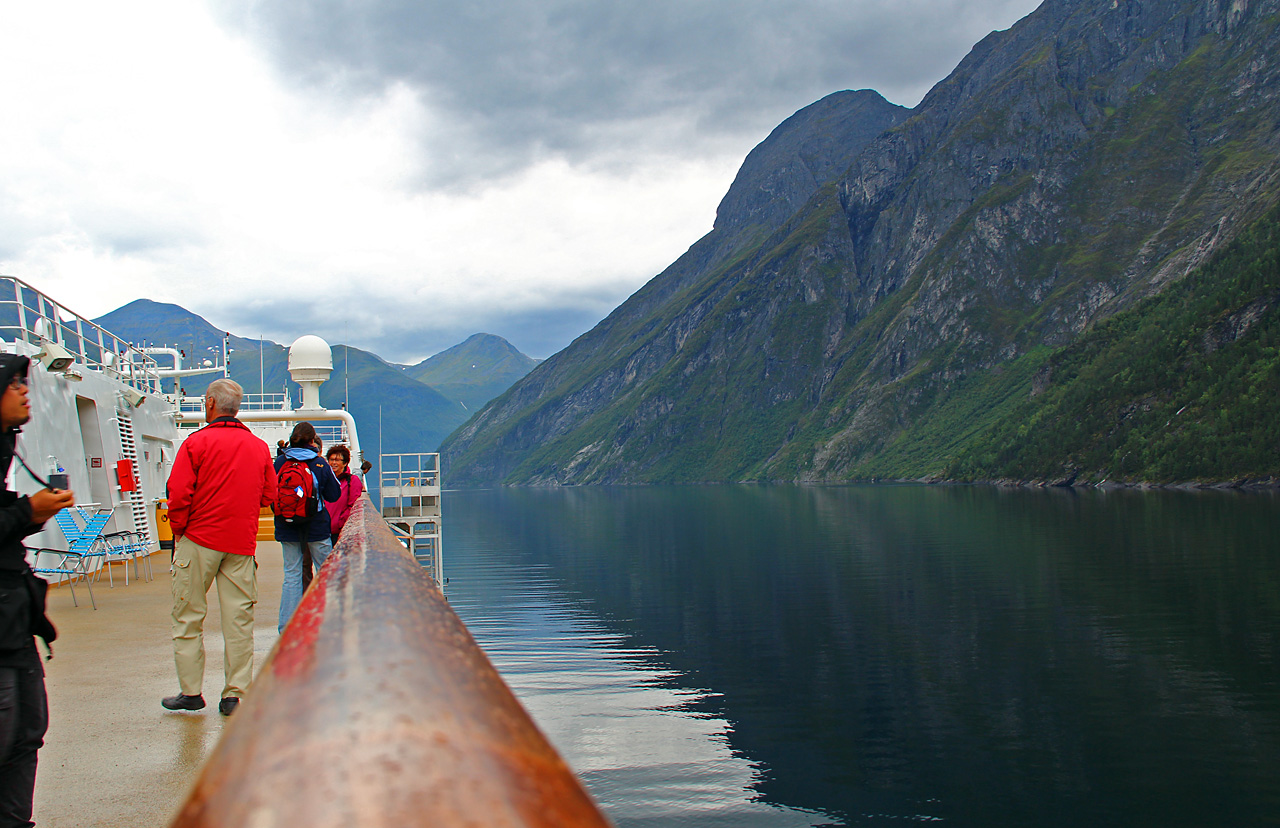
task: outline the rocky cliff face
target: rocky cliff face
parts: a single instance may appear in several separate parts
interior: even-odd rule
[[[1037,347],[1067,344],[1091,323],[1156,292],[1203,260],[1280,196],[1280,62],[1280,0],[1215,2],[1050,0],[1010,30],[989,35],[916,109],[906,113],[870,93],[838,93],[796,114],[751,153],[721,206],[714,231],[593,330],[542,365],[463,427],[442,446],[451,481],[573,483],[763,479],[840,480],[886,472],[875,461],[889,442],[939,401]],[[936,449],[941,464],[949,435],[940,435]]]

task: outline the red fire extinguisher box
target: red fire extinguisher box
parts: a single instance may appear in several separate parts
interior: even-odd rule
[[[137,483],[133,473],[132,465],[129,460],[119,460],[116,465],[119,487],[122,492],[129,492],[137,490]]]

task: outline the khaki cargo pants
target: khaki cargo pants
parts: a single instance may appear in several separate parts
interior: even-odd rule
[[[225,683],[221,698],[244,696],[252,679],[254,646],[253,638],[254,608],[257,601],[256,560],[254,556],[225,553],[209,549],[183,537],[177,543],[174,560],[172,630],[175,660],[181,693],[188,695],[201,694],[205,660],[203,641],[203,626],[207,611],[207,593],[216,578],[224,645]]]

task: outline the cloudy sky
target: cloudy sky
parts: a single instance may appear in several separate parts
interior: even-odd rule
[[[1033,0],[498,0],[47,0],[5,4],[0,23],[0,271],[24,279],[89,318],[141,297],[180,304],[237,335],[287,342],[306,332],[371,350],[393,361],[417,361],[480,331],[501,335],[530,356],[547,357],[587,330],[711,228],[717,205],[746,153],[791,113],[833,91],[872,87],[893,102],[913,107],[987,32],[1008,27],[1039,4]]]

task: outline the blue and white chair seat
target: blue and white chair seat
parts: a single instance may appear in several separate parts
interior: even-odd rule
[[[96,611],[96,602],[92,590],[92,581],[87,566],[88,560],[78,552],[40,548],[35,550],[36,558],[33,570],[38,576],[57,575],[56,583],[61,583],[64,579],[70,588],[73,600],[73,605],[79,607],[74,585],[75,578],[81,578],[89,591],[92,605]]]

